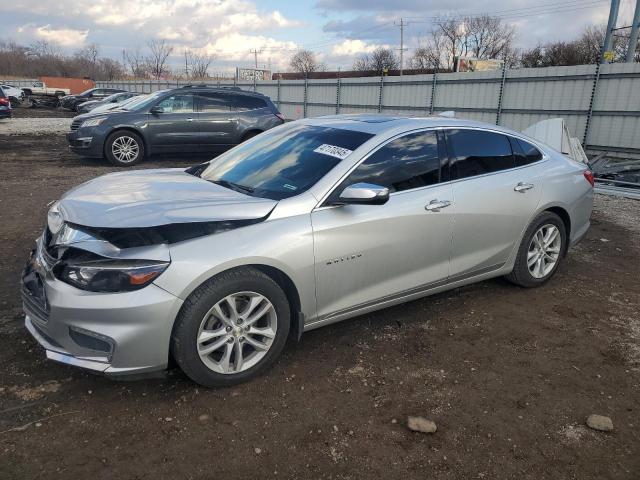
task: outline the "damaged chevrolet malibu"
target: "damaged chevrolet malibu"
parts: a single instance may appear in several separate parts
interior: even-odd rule
[[[209,162],[184,169],[175,168],[111,173],[78,186],[50,205],[45,228],[22,275],[22,290],[26,327],[53,360],[110,375],[142,374],[177,364],[193,381],[205,386],[233,385],[255,377],[279,357],[288,339],[298,340],[303,332],[389,306],[501,275],[520,287],[537,287],[554,276],[568,250],[587,233],[593,200],[593,177],[584,165],[524,135],[497,126],[450,118],[406,118],[389,116],[357,115],[308,119],[281,125],[240,145]]]

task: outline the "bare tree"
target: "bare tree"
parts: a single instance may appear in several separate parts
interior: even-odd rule
[[[400,64],[398,57],[391,49],[380,47],[369,54],[362,55],[356,59],[353,65],[353,70],[364,71],[369,71],[382,72],[386,70],[394,70],[399,68]]]
[[[604,40],[606,26],[588,26],[576,40],[565,42],[553,42],[538,46],[522,52],[519,59],[520,67],[539,67],[593,64],[599,61],[600,53]],[[623,61],[628,47],[629,39],[625,36],[615,36],[613,43],[614,61]],[[640,51],[635,56],[635,61],[640,61]]]
[[[200,79],[209,77],[208,70],[215,57],[213,55],[205,54],[196,54],[192,52],[185,51],[185,55],[188,66],[188,70],[192,79]]]
[[[504,58],[508,53],[512,45],[515,32],[513,27],[505,24],[500,18],[484,15],[476,17],[470,17],[465,20],[465,40],[468,45],[469,52],[474,57],[480,59],[495,59]]]
[[[322,71],[326,69],[325,65],[318,61],[315,54],[308,50],[301,50],[294,54],[290,60],[290,67],[293,71],[303,73],[310,73],[318,71]]]
[[[167,44],[165,40],[152,40],[148,42],[150,53],[146,60],[150,75],[156,79],[159,79],[168,73],[167,60],[173,51],[173,47]]]
[[[424,48],[429,50],[422,50],[415,60],[418,64],[426,62],[433,68],[453,68],[454,57],[471,56],[480,59],[507,59],[507,63],[516,63],[515,52],[512,45],[515,33],[514,28],[503,23],[502,19],[485,15],[460,18],[444,18],[436,20]]]
[[[39,40],[31,44],[28,54],[41,57],[57,57],[61,55],[61,51],[59,47],[55,44],[50,43],[46,40]]]
[[[121,78],[124,72],[124,66],[112,59],[100,57],[98,45],[92,45],[75,53],[72,57],[63,55],[57,46],[44,41],[37,42],[29,47],[23,46],[11,41],[7,42],[0,41],[0,75],[10,75],[20,77],[36,77],[48,75],[54,76],[89,77],[99,80]]]
[[[86,72],[86,77],[95,78],[98,72],[99,50],[99,45],[92,43],[79,50],[74,54],[74,59],[80,68]]]
[[[143,78],[147,76],[147,66],[146,61],[139,48],[134,49],[136,50],[130,51],[124,51],[123,56],[130,72],[133,77],[139,78]]]
[[[445,37],[434,32],[432,32],[423,43],[422,46],[417,48],[410,60],[410,64],[411,68],[420,69],[438,69],[443,68],[443,64],[442,53],[445,49]]]

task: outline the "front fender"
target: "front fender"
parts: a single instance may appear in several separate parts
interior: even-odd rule
[[[302,314],[307,318],[315,317],[315,279],[312,229],[309,214],[266,221],[256,224],[181,242],[170,245],[171,265],[156,281],[157,285],[183,300],[206,281],[227,270],[243,266],[267,266],[278,270],[290,278],[299,293]]]

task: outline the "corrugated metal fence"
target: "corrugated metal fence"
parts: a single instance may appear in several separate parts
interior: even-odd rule
[[[271,97],[285,116],[293,119],[340,113],[378,112],[420,116],[454,109],[458,117],[494,123],[520,130],[540,120],[559,117],[563,117],[571,133],[582,140],[589,151],[610,151],[640,156],[640,64],[636,63],[505,70],[487,72],[457,73],[396,77],[269,81],[247,82],[219,81],[210,84],[223,86],[236,85],[244,89],[257,91]],[[126,90],[145,92],[182,85],[189,82],[145,81],[115,81],[111,82],[98,82],[97,86],[122,88]]]

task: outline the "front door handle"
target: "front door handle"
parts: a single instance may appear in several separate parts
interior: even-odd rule
[[[535,187],[533,184],[523,182],[519,182],[514,188],[514,191],[523,193]]]
[[[186,121],[191,122],[195,121],[194,120],[194,118],[186,118]]]
[[[432,211],[437,212],[441,210],[439,209],[445,208],[451,205],[452,202],[447,200],[432,200],[432,201],[424,207],[428,211]]]

